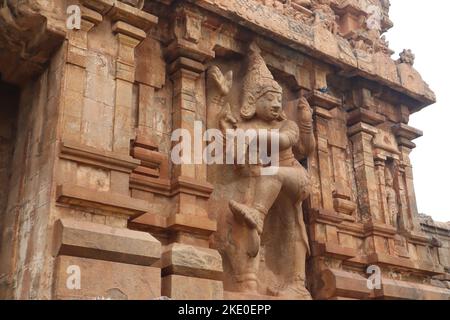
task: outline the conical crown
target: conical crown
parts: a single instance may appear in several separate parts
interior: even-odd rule
[[[282,93],[282,87],[275,81],[273,76],[267,66],[260,53],[259,47],[255,43],[251,43],[249,50],[248,65],[248,70],[244,80],[241,113],[241,117],[245,119],[250,119],[255,115],[256,109],[256,101],[266,93],[269,92],[275,92]]]

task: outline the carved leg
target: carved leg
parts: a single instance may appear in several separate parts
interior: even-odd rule
[[[272,176],[256,176],[255,193],[253,204],[249,206],[231,200],[229,204],[231,210],[238,221],[242,221],[251,229],[256,229],[260,235],[263,231],[264,219],[273,205],[283,186],[289,192],[292,203],[304,200],[309,194],[310,185],[308,175],[305,169],[300,167],[282,167],[278,168],[277,174]]]
[[[239,292],[249,292],[256,293],[258,285],[257,279],[257,275],[259,263],[259,256],[261,236],[263,229],[265,217],[276,199],[281,189],[282,185],[278,179],[271,177],[263,177],[259,176],[255,178],[256,180],[255,193],[257,198],[253,202],[252,207],[234,201],[230,201],[229,205],[235,219],[248,227],[248,234],[246,251],[251,261],[256,261],[256,263],[251,263],[251,267],[243,274],[235,276]]]
[[[308,292],[305,288],[305,261],[308,250],[308,245],[305,227],[303,221],[303,216],[300,209],[301,202],[309,195],[309,178],[305,169],[301,167],[281,167],[276,175],[270,176],[256,176],[255,191],[254,199],[251,205],[242,204],[235,201],[230,201],[229,205],[236,219],[247,226],[250,230],[249,235],[247,252],[250,257],[257,257],[260,247],[260,237],[262,233],[265,219],[269,211],[278,197],[282,188],[285,193],[285,200],[290,209],[279,213],[285,221],[287,229],[279,232],[285,232],[294,236],[289,240],[290,244],[294,251],[294,259],[286,263],[293,267],[286,275],[285,281],[273,288],[269,289],[269,293],[278,296],[289,296],[302,297],[302,299],[309,299],[311,298]],[[249,282],[243,281],[239,284],[244,287],[253,285]],[[256,276],[257,271],[255,268],[254,273]]]
[[[282,187],[282,183],[277,176],[257,176],[256,178],[255,195],[253,205],[249,206],[231,200],[229,204],[231,210],[238,221],[242,221],[251,229],[256,229],[259,235],[262,234],[265,217],[275,201]]]

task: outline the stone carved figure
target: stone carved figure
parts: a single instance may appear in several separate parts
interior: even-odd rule
[[[387,166],[385,169],[385,179],[386,199],[388,207],[389,218],[391,222],[392,225],[397,228],[398,227],[399,209],[397,198],[397,194],[394,188],[394,182],[393,177],[391,171]]]
[[[362,38],[354,37],[356,38],[349,39],[350,43],[355,50],[357,50],[371,54],[373,53],[373,46]]]
[[[269,146],[272,139],[279,139],[279,165],[274,175],[261,175],[263,166],[259,164],[238,167],[239,175],[249,176],[253,196],[245,203],[230,199],[229,207],[236,221],[245,229],[244,236],[246,240],[239,241],[239,246],[244,246],[246,254],[238,258],[232,257],[235,280],[239,283],[238,291],[249,293],[258,293],[258,272],[260,261],[263,257],[273,272],[279,274],[282,280],[269,286],[265,293],[277,296],[287,296],[305,299],[312,298],[305,287],[305,261],[310,249],[301,205],[310,194],[310,178],[307,172],[294,156],[293,147],[297,147],[299,152],[306,157],[315,149],[315,140],[312,127],[312,111],[306,99],[301,97],[298,106],[298,123],[288,119],[282,109],[282,88],[274,79],[263,59],[257,46],[252,44],[249,51],[249,65],[243,84],[239,121],[231,113],[230,105],[223,99],[229,91],[232,74],[228,73],[224,76],[216,66],[209,69],[209,77],[216,85],[214,106],[221,106],[218,124],[222,131],[233,128],[278,130],[269,133],[267,141]]]
[[[323,26],[333,34],[336,35],[339,30],[339,26],[337,22],[337,16],[334,11],[331,7],[331,0],[312,0],[312,10],[314,14],[314,24]]]
[[[381,6],[383,17],[385,19],[389,19],[389,13],[391,5],[390,0],[380,0]]]
[[[415,56],[410,49],[405,49],[400,53],[400,57],[397,61],[398,64],[404,63],[409,65],[412,66],[414,65],[415,60]]]
[[[380,52],[384,54],[389,56],[393,54],[393,52],[389,47],[389,40],[388,42],[385,35],[382,35],[375,44],[375,50],[376,52]]]
[[[311,6],[311,0],[260,0],[264,5],[268,7],[273,8],[280,13],[297,21],[300,21],[310,25],[313,21],[312,13],[308,10]]]

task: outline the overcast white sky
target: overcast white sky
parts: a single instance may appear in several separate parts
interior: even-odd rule
[[[415,67],[437,95],[437,103],[422,110],[411,117],[410,125],[424,131],[424,137],[414,140],[418,147],[410,154],[414,170],[415,186],[419,212],[430,215],[436,220],[445,222],[450,221],[450,145],[449,141],[450,133],[450,22],[448,14],[450,10],[450,0],[391,0],[391,7],[390,16],[395,26],[386,34],[391,48],[397,52],[393,57],[398,58],[398,53],[406,48],[412,49],[416,56]]]

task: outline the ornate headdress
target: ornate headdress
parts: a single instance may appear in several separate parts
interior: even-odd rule
[[[243,91],[240,115],[244,119],[250,119],[256,114],[256,103],[258,99],[268,92],[273,92],[282,93],[282,87],[275,81],[273,76],[267,67],[265,62],[261,56],[259,47],[255,43],[251,43],[249,50],[249,55],[248,59],[249,61],[247,74],[246,74],[243,85]]]

